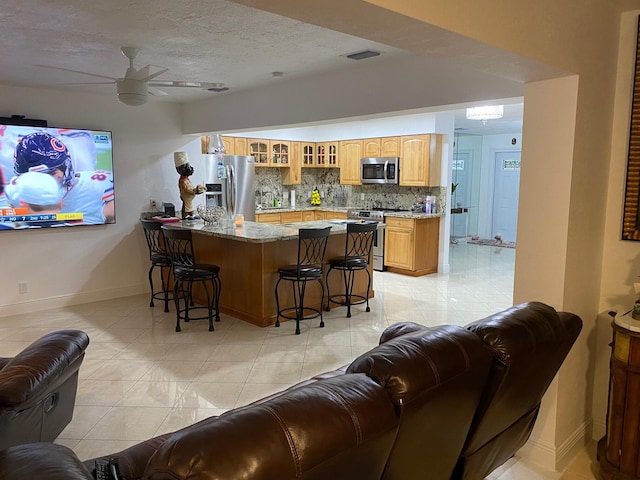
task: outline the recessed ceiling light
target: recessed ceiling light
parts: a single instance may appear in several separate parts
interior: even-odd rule
[[[369,50],[364,50],[366,51],[357,52],[352,54],[346,55],[346,57],[355,60],[360,60],[377,56],[381,55],[380,54],[380,52]]]

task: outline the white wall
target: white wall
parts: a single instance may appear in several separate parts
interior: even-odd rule
[[[117,102],[115,95],[105,96],[3,86],[0,116],[19,114],[48,120],[50,126],[112,130],[113,134],[116,219],[116,225],[79,227],[73,228],[1,232],[3,281],[0,290],[0,316],[43,309],[62,305],[137,294],[148,290],[148,256],[146,244],[138,222],[141,211],[148,210],[150,198],[174,202],[180,207],[177,185],[178,177],[173,164],[173,151],[186,150],[194,161],[196,172],[202,171],[199,162],[200,138],[182,135],[181,108],[174,104],[150,103],[141,107],[128,107]],[[18,294],[18,281],[28,281],[28,294]]]

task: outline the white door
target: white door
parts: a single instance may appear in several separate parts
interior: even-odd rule
[[[500,234],[503,241],[516,242],[517,216],[518,208],[521,154],[519,152],[498,152],[495,156],[495,166],[494,189],[492,232],[493,236]]]
[[[471,157],[470,152],[456,152],[453,157],[452,174],[452,183],[457,185],[455,193],[452,195],[451,208],[468,208],[470,191],[469,181],[471,169]],[[466,237],[468,234],[468,212],[451,215],[451,236],[458,238]]]

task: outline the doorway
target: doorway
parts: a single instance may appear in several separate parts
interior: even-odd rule
[[[502,241],[515,242],[516,240],[520,174],[521,154],[518,150],[513,152],[497,152],[495,156],[494,187],[492,221],[492,227],[491,232],[493,238],[501,238]]]

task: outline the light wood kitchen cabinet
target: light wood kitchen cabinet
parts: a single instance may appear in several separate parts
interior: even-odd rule
[[[363,157],[400,157],[400,137],[384,137],[382,138],[372,138],[363,140]]]
[[[356,139],[354,140],[347,140],[340,142],[340,184],[347,185],[361,185],[360,174],[360,160],[363,156],[363,139]]]
[[[434,134],[406,136],[401,137],[400,152],[401,161],[400,166],[400,175],[399,182],[400,186],[435,186],[440,185],[441,179],[441,167],[442,135]]]
[[[301,154],[300,155],[301,146],[301,142],[289,142],[289,168],[281,168],[281,181],[283,185],[296,185],[301,184],[301,166],[300,162]]]
[[[323,211],[315,211],[314,214],[314,220],[316,221],[321,220],[325,220],[325,212]]]
[[[281,223],[281,212],[275,213],[264,213],[256,214],[256,222],[260,223],[279,224]]]
[[[405,218],[385,217],[384,263],[388,270],[392,272],[418,276],[437,272],[438,263],[440,218],[413,219]]]
[[[256,167],[266,166],[270,166],[270,144],[269,140],[259,139],[248,139],[248,155],[254,156],[255,162]]]
[[[315,212],[313,211],[302,211],[302,221],[305,222],[310,221],[314,221],[315,219]]]
[[[331,168],[338,167],[339,163],[338,162],[339,142],[324,142],[320,143],[316,143],[316,158],[315,167],[326,167]]]
[[[236,155],[240,155],[244,156],[249,155],[248,148],[248,139],[243,137],[235,137],[234,142],[234,154]]]
[[[224,154],[229,155],[237,155],[237,154],[235,150],[235,137],[221,136],[222,143],[224,146],[225,150]]]
[[[283,224],[299,222],[302,222],[302,212],[300,211],[294,211],[292,212],[282,212],[280,215],[280,222]]]
[[[307,142],[301,142],[301,167],[311,167],[315,166],[316,144]]]
[[[270,162],[271,166],[277,166],[288,167],[290,162],[290,154],[291,142],[279,140],[270,140],[270,147],[271,155]]]

